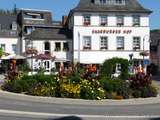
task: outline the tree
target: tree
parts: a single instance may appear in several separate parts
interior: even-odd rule
[[[2,57],[3,53],[3,51],[1,47],[0,49],[0,59]]]

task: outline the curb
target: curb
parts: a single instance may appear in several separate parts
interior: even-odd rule
[[[137,105],[154,104],[160,104],[160,96],[156,97],[146,98],[130,99],[124,100],[112,100],[108,99],[104,100],[89,100],[77,99],[63,98],[47,97],[32,96],[21,94],[13,93],[0,90],[0,96],[7,99],[13,99],[18,101],[33,102],[37,102],[47,104],[60,104],[77,105],[84,105],[99,106],[104,105],[102,106],[107,105],[105,106],[112,105],[112,106],[115,105]]]

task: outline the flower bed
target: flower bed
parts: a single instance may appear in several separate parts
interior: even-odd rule
[[[91,66],[86,69],[80,69],[82,70],[77,69],[69,72],[61,71],[57,76],[55,75],[44,75],[44,74],[40,72],[36,75],[30,76],[24,74],[20,74],[14,71],[8,72],[8,76],[6,81],[2,87],[3,90],[7,90],[7,91],[19,93],[23,93],[36,96],[49,96],[53,97],[72,98],[77,98],[94,100],[109,99],[122,99],[137,98],[141,97],[144,98],[149,97],[153,97],[157,96],[158,92],[158,90],[156,86],[152,84],[152,81],[150,76],[143,73],[139,73],[135,75],[130,77],[129,80],[127,80],[121,79],[125,76],[122,72],[120,77],[116,78],[111,78],[111,74],[110,76],[111,71],[104,69],[101,75],[97,76],[96,71],[97,70],[95,66],[93,68],[95,69],[89,69],[92,68]],[[126,74],[126,65],[123,69]],[[106,71],[110,75],[104,75]],[[118,62],[119,62],[123,63],[121,58]],[[109,63],[108,63],[103,66],[110,65],[110,63]]]

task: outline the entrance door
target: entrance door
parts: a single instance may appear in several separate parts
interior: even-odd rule
[[[49,60],[45,60],[47,61],[44,61],[44,67],[46,72],[50,72],[51,70],[51,62]]]

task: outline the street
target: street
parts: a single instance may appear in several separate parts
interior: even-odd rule
[[[107,120],[133,120],[131,119],[138,120],[156,120],[160,119],[160,103],[151,104],[131,105],[105,105],[107,104],[101,105],[92,105],[72,104],[68,104],[64,103],[64,104],[49,103],[37,102],[30,100],[23,100],[16,98],[11,97],[8,95],[5,97],[4,95],[0,95],[0,120]],[[68,118],[65,117],[68,116]],[[78,117],[73,117],[76,116]]]

